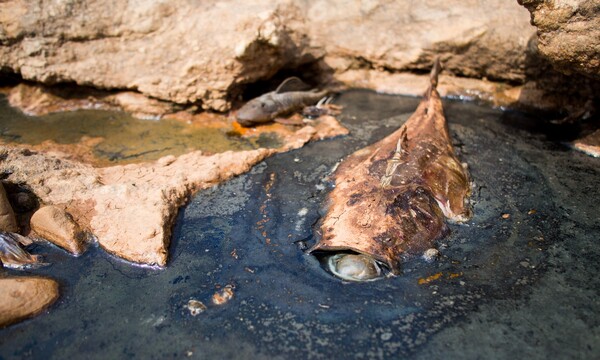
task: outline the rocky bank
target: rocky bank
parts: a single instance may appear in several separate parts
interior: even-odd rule
[[[346,134],[346,130],[332,116],[322,116],[313,123],[294,131],[289,131],[283,139],[283,145],[276,149],[261,148],[248,151],[230,151],[211,155],[197,151],[176,157],[171,155],[154,162],[97,168],[89,164],[69,159],[70,155],[59,151],[36,152],[24,147],[0,145],[0,172],[7,174],[6,182],[27,187],[45,204],[54,205],[63,209],[106,250],[120,257],[137,263],[166,266],[172,224],[179,207],[185,204],[191,194],[245,172],[268,156],[276,153],[302,147],[307,141]],[[47,235],[49,226],[36,225],[36,212],[32,218],[32,227],[35,232],[51,240]],[[57,244],[79,255],[83,246]],[[73,237],[77,237],[78,231],[72,230]],[[271,131],[277,131],[277,126],[273,126]]]
[[[362,1],[335,2],[319,0],[299,2],[280,0],[177,2],[143,0],[112,2],[80,0],[35,2],[7,1],[0,4],[0,65],[4,71],[17,74],[24,79],[45,84],[70,83],[98,88],[136,91],[154,98],[182,104],[196,103],[204,109],[223,111],[229,110],[249,84],[272,77],[282,71],[295,73],[316,82],[341,81],[350,86],[360,85],[377,86],[365,80],[370,72],[388,74],[423,71],[430,68],[433,56],[441,55],[448,75],[507,82],[513,85],[526,83],[530,40],[536,35],[536,28],[530,25],[527,10],[512,1],[449,1],[436,0],[424,2]]]

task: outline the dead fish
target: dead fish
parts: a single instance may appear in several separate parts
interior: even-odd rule
[[[400,261],[407,256],[420,254],[433,247],[434,242],[447,234],[446,219],[459,222],[468,220],[471,216],[468,198],[471,192],[471,183],[466,169],[455,156],[439,94],[436,89],[438,75],[442,67],[437,59],[430,75],[430,85],[417,109],[404,125],[383,140],[353,153],[340,164],[334,173],[335,187],[328,197],[328,209],[320,225],[321,238],[308,252],[351,252],[364,255],[385,266],[394,274],[400,273]],[[363,259],[359,261],[372,268],[372,262]],[[382,276],[375,271],[368,271],[373,277]]]
[[[36,255],[31,255],[19,245],[27,245],[31,244],[31,240],[25,237],[15,233],[4,232],[0,232],[0,260],[4,267],[19,269],[26,268],[32,268],[47,265],[41,262],[41,257]]]
[[[237,111],[236,118],[239,123],[243,126],[250,126],[271,121],[278,117],[301,109],[306,106],[314,104],[322,98],[327,95],[328,91],[324,90],[320,91],[314,90],[304,91],[309,86],[294,76],[283,81],[276,90],[262,95],[249,101]]]

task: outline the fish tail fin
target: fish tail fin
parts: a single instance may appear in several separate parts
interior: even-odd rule
[[[440,57],[438,55],[434,60],[433,66],[431,71],[430,74],[430,85],[425,94],[425,97],[428,98],[430,97],[432,91],[437,88],[438,82],[438,77],[440,73],[443,69],[440,61]]]
[[[438,76],[439,74],[443,69],[440,62],[440,57],[438,56],[434,59],[434,63],[430,74],[430,78],[431,86],[435,88],[436,86],[437,88],[438,80]]]

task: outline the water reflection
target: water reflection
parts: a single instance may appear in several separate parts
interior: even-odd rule
[[[69,112],[54,113],[42,116],[28,116],[8,105],[6,98],[2,97],[0,101],[0,139],[7,142],[36,145],[49,141],[58,144],[80,144],[93,153],[95,163],[105,165],[110,164],[140,162],[154,160],[166,155],[179,155],[194,150],[200,150],[212,153],[217,153],[229,150],[246,150],[261,147],[276,147],[280,145],[279,139],[274,135],[263,134],[259,137],[246,138],[233,134],[224,126],[216,127],[195,125],[172,119],[152,120],[141,120],[122,112],[101,110],[81,110]]]

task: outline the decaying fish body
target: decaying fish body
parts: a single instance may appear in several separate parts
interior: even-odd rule
[[[262,95],[249,101],[237,111],[236,117],[238,122],[243,126],[250,126],[271,121],[280,116],[296,111],[300,110],[306,106],[315,104],[322,98],[327,95],[328,91],[315,91],[317,90],[304,91],[298,90],[307,86],[300,79],[293,77],[287,79],[274,91]]]
[[[471,186],[468,174],[455,155],[449,135],[440,97],[436,89],[438,73],[442,70],[437,60],[431,74],[431,84],[415,112],[401,128],[379,142],[355,152],[341,163],[335,173],[335,186],[328,198],[328,210],[320,225],[321,239],[310,251],[323,251],[332,252],[349,251],[367,255],[388,267],[393,274],[399,273],[401,260],[405,255],[420,254],[432,247],[434,242],[447,233],[446,219],[459,222],[469,219],[471,214],[468,202]]]
[[[30,254],[21,247],[20,244],[27,245],[32,241],[16,233],[0,232],[0,260],[2,265],[9,268],[17,268],[36,267],[44,265],[41,261],[40,257]]]

